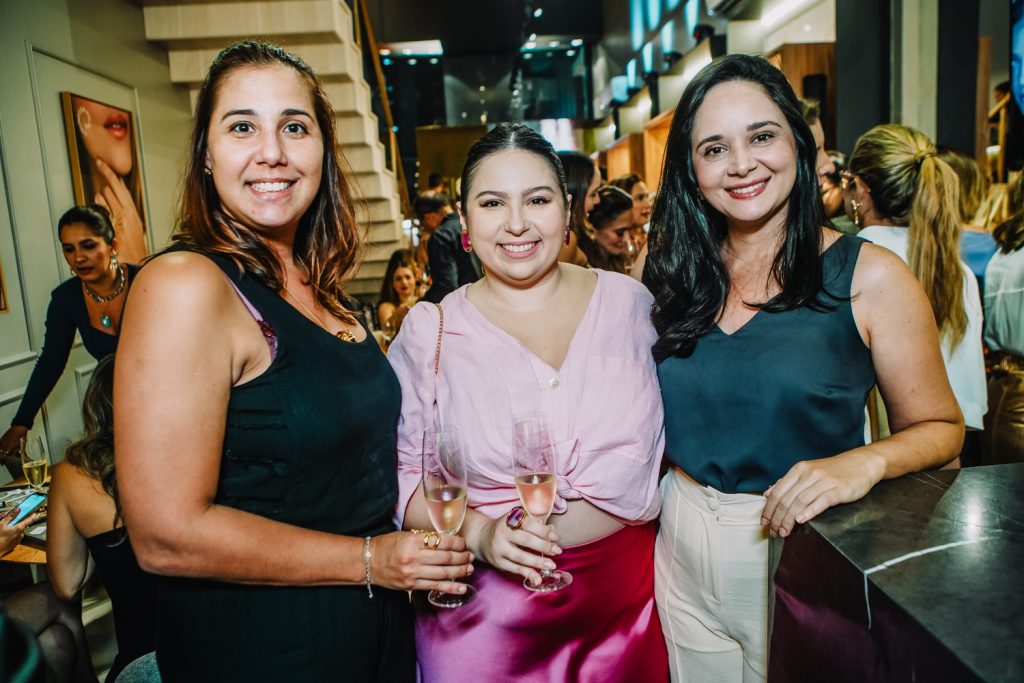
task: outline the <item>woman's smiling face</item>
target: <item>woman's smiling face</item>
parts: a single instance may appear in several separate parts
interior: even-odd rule
[[[285,66],[276,66],[239,68],[227,76],[218,90],[208,131],[207,165],[225,213],[250,228],[262,232],[294,231],[319,191],[324,156],[323,139],[315,117],[313,103],[307,82],[294,70]]]
[[[464,219],[473,247],[489,276],[519,287],[531,286],[551,272],[556,266],[569,218],[568,207],[562,195],[558,181],[547,162],[535,154],[517,149],[509,149],[495,153],[481,161],[475,170],[469,194],[463,200]]]
[[[796,179],[796,157],[794,136],[783,113],[771,100],[760,86],[746,81],[730,81],[716,86],[709,91],[696,114],[692,138],[691,153],[698,185],[704,197],[711,206],[724,215],[729,224],[757,227],[771,221],[781,220],[784,226],[787,204]]]

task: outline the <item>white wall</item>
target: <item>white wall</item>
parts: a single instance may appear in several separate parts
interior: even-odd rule
[[[151,248],[163,248],[171,231],[181,163],[186,154],[190,111],[187,91],[170,85],[166,52],[146,41],[141,8],[126,0],[0,0],[0,262],[10,310],[0,313],[0,429],[6,429],[18,405],[43,340],[44,318],[51,290],[71,274],[59,250],[54,228],[57,217],[73,203],[70,169],[65,146],[58,92],[65,90],[96,95],[136,111]],[[80,432],[80,399],[95,361],[77,341],[66,370],[36,422],[35,429],[46,437],[52,460],[60,460],[63,447]]]

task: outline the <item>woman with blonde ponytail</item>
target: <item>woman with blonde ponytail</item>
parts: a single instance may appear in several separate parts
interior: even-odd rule
[[[968,430],[982,430],[987,401],[981,339],[982,311],[977,281],[960,258],[961,221],[959,207],[959,180],[952,168],[937,156],[934,144],[922,132],[900,125],[889,124],[873,127],[857,141],[844,176],[848,213],[862,228],[858,236],[894,251],[908,263],[928,297],[942,342],[943,355],[952,388],[960,406]],[[969,434],[965,451],[971,448]]]

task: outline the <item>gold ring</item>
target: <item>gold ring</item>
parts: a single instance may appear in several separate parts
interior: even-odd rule
[[[424,548],[436,549],[440,543],[440,535],[435,531],[429,531],[424,535],[423,540]]]

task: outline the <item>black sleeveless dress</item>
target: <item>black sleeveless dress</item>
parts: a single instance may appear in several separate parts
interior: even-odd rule
[[[363,343],[343,342],[314,324],[274,293],[221,257],[211,257],[274,330],[278,348],[264,374],[231,390],[216,503],[309,529],[359,537],[394,532],[393,513],[397,498],[397,426],[401,403],[399,383],[371,333]],[[160,586],[157,658],[164,681],[411,681],[414,677],[413,617],[406,592],[375,588],[372,600],[364,586],[295,587],[241,585],[207,580],[163,578]]]
[[[105,680],[115,681],[121,670],[130,662],[155,649],[157,613],[157,577],[142,570],[139,566],[129,538],[125,528],[118,528],[84,539],[95,564],[98,575],[111,600],[118,651]]]

